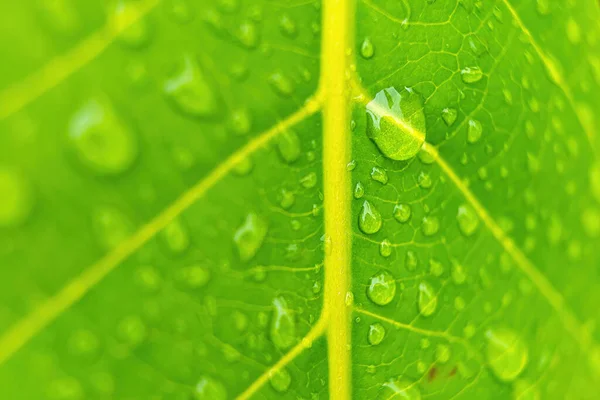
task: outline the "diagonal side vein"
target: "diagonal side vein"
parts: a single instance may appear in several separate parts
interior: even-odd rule
[[[275,136],[320,110],[321,106],[321,97],[318,93],[314,98],[309,99],[302,108],[278,123],[270,129],[260,134],[230,156],[196,184],[179,197],[156,217],[143,226],[114,250],[85,270],[37,308],[17,322],[0,336],[0,365],[6,361],[41,331],[75,303],[85,296],[89,291],[133,253],[139,249],[179,215],[192,205],[225,176],[240,162],[255,151],[267,144]]]
[[[41,68],[17,83],[0,92],[0,120],[3,120],[20,111],[38,98],[64,81],[100,55],[109,47],[122,32],[134,24],[150,12],[159,4],[161,0],[144,0],[140,5],[125,15],[123,20],[116,25],[111,20],[99,31],[92,34],[66,53],[54,58]]]

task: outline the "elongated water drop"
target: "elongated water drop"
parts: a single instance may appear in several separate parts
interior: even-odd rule
[[[280,155],[283,160],[287,163],[292,163],[296,161],[300,157],[301,153],[301,144],[298,135],[295,131],[288,130],[283,132],[278,136],[277,141],[277,147]]]
[[[163,89],[164,93],[177,110],[187,115],[195,117],[206,117],[214,115],[218,110],[218,101],[216,96],[202,70],[192,57],[186,56],[183,61],[183,65],[179,71],[165,82]]]
[[[525,344],[519,336],[512,330],[505,328],[489,329],[485,335],[487,340],[486,355],[489,366],[496,376],[501,380],[507,382],[512,381],[518,377],[524,369],[528,361],[528,350]]]
[[[371,173],[371,178],[376,181],[384,185],[388,183],[388,177],[387,173],[384,168],[377,167],[373,167]]]
[[[391,273],[385,270],[381,270],[370,278],[369,285],[367,289],[367,295],[372,302],[378,305],[387,305],[394,299],[396,292],[396,283],[395,279]]]
[[[438,217],[434,216],[425,216],[422,220],[421,226],[421,230],[424,235],[427,236],[432,236],[436,234],[439,230],[439,225],[440,225]]]
[[[377,232],[381,229],[382,223],[382,218],[380,212],[367,200],[365,200],[360,210],[358,224],[361,231],[366,234],[373,234]]]
[[[234,234],[234,242],[237,248],[239,256],[242,261],[248,261],[254,257],[262,245],[267,233],[268,227],[266,220],[254,213],[249,213],[244,222]]]
[[[407,160],[414,157],[419,151],[425,141],[426,133],[426,126],[421,97],[410,88],[405,88],[398,92],[393,86],[377,93],[374,99],[367,104],[367,135],[377,146],[384,156],[394,160]]]
[[[121,119],[119,119],[108,102],[103,100],[91,99],[75,113],[69,124],[68,139],[79,161],[94,172],[104,175],[114,175],[122,173],[131,167],[138,154],[138,147],[136,138],[134,134]]]
[[[418,307],[419,311],[423,316],[427,317],[433,314],[437,308],[437,302],[438,304],[437,296],[433,287],[427,282],[421,282],[419,286],[418,297]]]
[[[369,326],[368,339],[369,343],[372,345],[377,345],[381,343],[385,337],[386,331],[383,325],[379,323],[374,323]]]
[[[482,135],[483,128],[482,127],[482,123],[477,120],[472,119],[468,121],[467,137],[467,141],[472,144],[473,144],[479,141]]]
[[[283,297],[279,296],[273,300],[273,305],[274,309],[270,327],[270,336],[271,340],[276,347],[281,350],[287,349],[296,342],[296,324],[293,312],[290,310],[286,301]]]
[[[374,46],[370,38],[365,38],[361,45],[360,53],[363,58],[368,59],[372,58],[374,54]]]
[[[444,108],[441,115],[443,120],[447,126],[452,126],[456,120],[458,115],[457,110],[453,108]]]
[[[0,227],[18,226],[24,222],[31,212],[34,200],[33,192],[29,183],[21,174],[10,168],[6,167],[0,167]]]
[[[467,205],[461,205],[458,209],[457,217],[458,225],[460,230],[464,235],[468,237],[472,235],[477,229],[479,225],[479,218],[477,214],[471,206]]]
[[[461,77],[464,83],[475,83],[481,80],[483,76],[483,71],[478,67],[466,67],[461,70]]]
[[[361,182],[357,182],[354,189],[354,197],[355,199],[359,199],[363,197],[365,192],[363,184]]]

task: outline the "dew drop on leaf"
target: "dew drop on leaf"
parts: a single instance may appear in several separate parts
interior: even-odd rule
[[[543,16],[549,15],[551,11],[550,2],[550,0],[536,0],[536,9],[539,14]]]
[[[132,232],[132,225],[128,218],[118,210],[110,207],[102,207],[95,210],[92,215],[92,226],[100,244],[104,249],[109,250],[114,248],[120,244],[128,238]]]
[[[427,317],[432,315],[436,310],[438,301],[437,296],[433,287],[427,282],[421,282],[419,285],[417,302],[419,311],[423,316]]]
[[[406,254],[405,256],[404,265],[407,271],[411,272],[416,270],[416,269],[418,265],[418,259],[416,255],[413,251],[409,250]]]
[[[458,113],[456,109],[452,108],[444,108],[442,111],[441,115],[444,122],[447,126],[452,126],[456,120],[458,115]]]
[[[282,209],[287,210],[291,208],[294,205],[295,201],[295,196],[294,192],[292,192],[286,189],[282,189],[280,192],[280,198],[279,203]]]
[[[108,102],[95,99],[91,99],[75,113],[69,124],[68,135],[69,144],[80,162],[93,171],[102,175],[114,175],[122,173],[131,167],[138,154],[138,145],[134,134],[115,113]]]
[[[444,344],[438,344],[435,351],[436,361],[442,364],[443,364],[447,363],[450,359],[451,355],[451,350],[449,346]]]
[[[33,191],[28,181],[19,173],[10,168],[0,166],[0,227],[6,227],[17,226],[23,223],[31,213],[34,201]]]
[[[411,212],[411,207],[409,204],[401,203],[396,205],[395,206],[393,212],[394,217],[397,221],[401,223],[405,223],[410,219],[412,211]]]
[[[161,237],[164,242],[169,250],[174,254],[180,254],[184,252],[189,247],[190,241],[189,235],[185,226],[179,219],[175,219],[166,226],[161,232]]]
[[[371,171],[371,178],[375,181],[380,183],[384,185],[388,183],[388,177],[387,172],[383,169],[379,167],[373,167]]]
[[[284,35],[290,38],[296,37],[297,33],[297,26],[296,24],[291,18],[288,14],[283,14],[280,18],[279,22],[279,26],[282,33]]]
[[[159,289],[162,283],[162,279],[159,273],[156,268],[150,265],[146,265],[138,268],[136,272],[136,282],[143,288],[148,291],[153,292]]]
[[[598,203],[600,203],[600,163],[596,163],[591,167],[589,174],[589,178],[591,190],[593,195]]]
[[[359,215],[358,224],[361,231],[366,234],[373,234],[377,232],[381,229],[382,223],[382,218],[380,212],[367,200],[365,200],[361,208]]]
[[[294,91],[294,85],[292,81],[280,71],[276,71],[270,75],[269,79],[269,83],[276,93],[282,96],[287,97],[291,95]]]
[[[207,267],[197,264],[193,264],[182,268],[178,271],[176,276],[178,281],[187,287],[191,289],[198,289],[204,287],[209,281],[211,277],[211,272]]]
[[[277,371],[271,372],[270,371],[269,378],[270,383],[274,390],[280,393],[283,393],[287,391],[291,384],[291,376],[289,372],[286,368],[282,368]]]
[[[363,184],[361,182],[357,182],[354,189],[354,193],[353,194],[355,199],[359,199],[363,197],[365,192]]]
[[[417,179],[419,186],[423,189],[430,189],[433,183],[430,175],[426,172],[422,171],[419,175]]]
[[[519,376],[527,364],[528,360],[528,349],[520,337],[513,331],[507,328],[496,328],[487,330],[485,335],[487,340],[486,352],[486,356],[489,367],[500,380],[507,382],[511,382]]]
[[[301,144],[298,135],[295,131],[290,130],[286,130],[280,134],[277,138],[277,148],[280,155],[283,160],[287,163],[292,163],[296,161],[300,157],[301,153]]]
[[[400,377],[391,379],[384,383],[381,388],[377,398],[379,400],[397,399],[408,400],[421,400],[421,392],[416,382],[412,382],[406,379]]]
[[[372,345],[377,345],[381,343],[385,337],[386,333],[386,331],[383,325],[379,323],[374,323],[369,326],[368,338],[368,342]]]
[[[163,90],[167,98],[176,109],[186,115],[194,117],[207,117],[212,116],[218,112],[218,100],[205,75],[194,59],[190,56],[186,56],[179,71],[172,76],[164,83]]]
[[[120,321],[118,328],[118,334],[119,338],[131,346],[135,346],[139,344],[146,339],[147,332],[147,328],[143,321],[137,316],[129,316]]]
[[[317,183],[317,176],[315,172],[311,172],[301,178],[300,182],[303,187],[307,189],[310,189],[315,187]]]
[[[361,56],[366,59],[369,59],[373,57],[374,53],[374,46],[370,38],[365,38],[361,45],[360,52]]]
[[[451,269],[451,277],[453,281],[456,285],[460,285],[464,283],[466,280],[467,276],[466,272],[464,268],[461,264],[457,262],[453,262]]]
[[[375,98],[368,103],[366,108],[367,116],[367,135],[377,146],[384,156],[394,160],[407,160],[413,158],[419,151],[425,141],[426,133],[426,128],[421,96],[409,88],[404,88],[399,92],[393,87],[382,90],[376,94]]]
[[[473,144],[479,141],[482,135],[483,128],[482,127],[482,123],[477,120],[472,119],[468,121],[467,136],[467,141],[472,144]]]
[[[392,249],[390,241],[388,239],[384,239],[380,244],[379,249],[380,255],[384,257],[388,257],[391,255]]]
[[[252,127],[252,119],[248,110],[244,108],[240,108],[232,111],[230,117],[229,123],[231,131],[235,134],[240,136],[245,135],[249,133]]]
[[[215,379],[208,376],[202,376],[199,380],[195,387],[193,395],[193,400],[227,400],[227,392],[224,385],[220,382]]]
[[[286,301],[283,297],[279,296],[273,300],[273,307],[274,309],[269,331],[271,340],[276,347],[281,350],[284,350],[288,348],[296,342],[296,322],[292,310],[290,310]]]
[[[481,80],[483,76],[483,74],[482,70],[478,67],[466,67],[461,70],[461,77],[464,83],[475,83]]]
[[[370,278],[369,284],[367,288],[367,296],[372,302],[378,305],[387,305],[394,299],[396,292],[396,283],[395,279],[391,273],[385,270],[381,270]]]
[[[467,237],[471,236],[477,229],[479,225],[479,218],[475,211],[471,206],[467,205],[462,205],[458,207],[457,219],[459,228],[462,234]]]
[[[421,226],[421,230],[424,235],[427,236],[432,236],[436,234],[439,230],[440,225],[439,220],[437,217],[433,216],[425,216],[422,220]]]
[[[260,41],[260,35],[259,30],[257,26],[254,22],[250,21],[245,21],[240,24],[236,35],[239,41],[242,46],[248,49],[255,49],[258,45]]]
[[[267,233],[268,228],[267,221],[255,213],[249,213],[244,222],[236,231],[233,239],[238,251],[240,259],[245,262],[248,261],[254,257],[262,245]]]

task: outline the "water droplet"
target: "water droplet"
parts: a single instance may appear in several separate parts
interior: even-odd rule
[[[436,310],[438,301],[437,296],[433,287],[427,282],[422,282],[419,284],[418,297],[418,308],[420,313],[425,317],[431,316]]]
[[[297,28],[296,24],[291,18],[288,14],[283,14],[280,19],[279,22],[279,26],[282,33],[284,35],[290,38],[294,38],[297,34]]]
[[[600,209],[589,207],[584,209],[581,215],[581,219],[584,230],[586,234],[590,237],[595,238],[600,236]]]
[[[394,378],[389,380],[383,384],[378,396],[378,400],[398,399],[407,400],[421,400],[421,393],[416,382],[412,382],[400,377],[398,378]]]
[[[451,271],[451,275],[452,279],[455,284],[459,285],[463,284],[466,280],[467,276],[466,272],[464,268],[461,263],[455,262],[452,264]]]
[[[370,38],[365,38],[361,46],[360,53],[363,58],[368,59],[372,58],[374,54],[374,46]]]
[[[401,223],[405,223],[410,219],[412,212],[411,213],[411,208],[409,204],[401,203],[396,205],[395,206],[393,212],[394,217],[397,221]]]
[[[249,213],[244,222],[237,230],[234,235],[234,242],[237,248],[241,260],[245,262],[248,261],[254,257],[262,245],[267,233],[268,227],[266,220],[254,213]]]
[[[292,310],[290,310],[286,301],[283,297],[279,296],[273,300],[273,305],[274,309],[270,327],[270,336],[271,340],[276,347],[281,350],[285,350],[291,346],[296,342],[296,325],[294,316]]]
[[[161,232],[161,237],[171,252],[175,254],[180,254],[187,250],[189,246],[190,242],[189,235],[185,226],[179,219],[175,219],[166,226]]]
[[[295,201],[295,194],[292,192],[286,189],[282,189],[280,192],[280,199],[279,203],[281,207],[285,210],[289,209],[294,205]]]
[[[288,163],[292,163],[296,161],[300,157],[301,153],[301,146],[299,137],[295,131],[288,130],[283,132],[278,136],[277,141],[277,147],[280,155],[283,160]]]
[[[257,26],[254,22],[250,21],[243,21],[239,27],[236,35],[241,45],[248,49],[255,49],[258,45],[260,41],[260,34]]]
[[[132,232],[132,228],[131,223],[125,215],[116,209],[108,207],[103,207],[94,211],[92,217],[92,225],[101,246],[105,249],[109,250],[114,248],[126,240]]]
[[[473,144],[479,141],[482,135],[482,123],[477,120],[471,119],[468,123],[467,137],[467,141],[472,144]]]
[[[291,95],[294,91],[294,86],[292,81],[280,71],[277,71],[271,74],[269,78],[269,82],[271,86],[275,91],[278,94],[286,97]]]
[[[440,262],[437,260],[433,258],[432,257],[429,261],[429,270],[430,274],[436,277],[440,277],[444,272],[444,265]]]
[[[441,115],[443,120],[447,126],[452,126],[456,120],[458,115],[458,113],[456,109],[452,108],[444,108],[442,111]]]
[[[442,364],[444,364],[448,362],[451,356],[451,350],[449,346],[444,344],[438,344],[436,348],[435,357],[436,355],[436,361]]]
[[[462,205],[458,207],[457,219],[459,228],[463,235],[468,237],[472,235],[477,229],[479,224],[479,217],[471,206],[467,205]]]
[[[395,279],[391,273],[385,270],[382,270],[371,277],[369,283],[367,290],[367,295],[372,302],[378,305],[387,305],[394,299],[396,292],[396,284]]]
[[[519,376],[524,369],[528,361],[528,350],[526,346],[519,336],[512,330],[505,328],[498,328],[496,329],[491,329],[486,332],[487,343],[486,352],[487,361],[491,369],[498,378],[503,381],[508,382],[512,381]]]
[[[369,326],[368,338],[368,342],[372,345],[377,345],[381,343],[385,337],[386,333],[386,331],[383,325],[379,323],[374,323]]]
[[[423,189],[430,189],[433,183],[431,177],[427,172],[422,171],[417,178],[419,186]]]
[[[382,219],[381,215],[377,209],[367,200],[365,200],[361,208],[358,221],[358,224],[361,231],[366,234],[373,234],[377,232],[381,229],[382,223]]]
[[[137,283],[145,289],[149,291],[155,291],[159,289],[162,283],[162,279],[159,273],[155,267],[149,265],[138,267],[136,274],[136,279]]]
[[[432,236],[436,234],[439,230],[440,225],[439,220],[437,217],[433,216],[425,216],[422,220],[421,226],[421,230],[424,235],[427,236]]]
[[[177,272],[176,279],[187,287],[191,289],[198,289],[204,287],[209,281],[211,277],[211,271],[206,267],[198,264],[195,264],[182,268]]]
[[[220,382],[213,378],[206,376],[202,376],[199,380],[195,387],[193,395],[194,400],[227,400],[227,392],[224,385]]]
[[[245,157],[236,164],[233,170],[233,172],[239,176],[243,176],[247,175],[252,171],[253,167],[253,163],[250,157]]]
[[[480,56],[487,52],[487,48],[486,44],[482,42],[478,35],[474,35],[476,34],[472,34],[467,36],[467,45],[469,49],[474,55],[479,56]]]
[[[240,136],[245,135],[249,133],[252,127],[252,121],[250,113],[246,109],[243,108],[235,110],[231,111],[230,119],[229,123],[231,131],[235,134]]]
[[[354,303],[354,295],[352,292],[348,291],[345,296],[344,302],[347,307],[349,307],[353,305]]]
[[[274,390],[280,393],[287,391],[291,384],[291,376],[289,372],[286,368],[282,368],[274,372],[270,372],[269,379],[270,383]]]
[[[75,113],[69,124],[68,137],[70,145],[74,150],[79,161],[94,172],[104,175],[114,175],[122,173],[131,167],[138,154],[138,147],[135,135],[117,116],[108,102],[91,99]]]
[[[407,252],[405,256],[404,265],[407,270],[408,271],[410,272],[415,271],[418,265],[418,259],[416,255],[413,251],[409,250]]]
[[[426,128],[421,97],[411,89],[405,88],[398,92],[395,88],[391,87],[377,93],[374,99],[367,104],[367,135],[377,146],[384,156],[394,160],[407,160],[417,155],[425,140]]]
[[[301,178],[300,182],[303,187],[307,189],[313,188],[316,186],[317,182],[317,176],[315,172],[310,172],[310,173]]]
[[[75,356],[88,358],[92,357],[96,355],[100,347],[100,342],[97,336],[91,332],[87,330],[77,330],[71,335],[69,339],[68,344],[69,353]]]
[[[171,0],[170,3],[169,12],[175,21],[184,24],[190,22],[194,17],[194,13],[190,7],[188,0]]]
[[[376,181],[384,185],[388,183],[388,177],[387,173],[384,169],[377,167],[373,167],[371,171],[371,178]]]
[[[163,86],[164,93],[171,104],[181,113],[194,117],[209,117],[214,115],[218,110],[218,100],[207,79],[200,67],[192,57],[186,56],[183,60],[181,67],[178,71],[167,80]]]
[[[145,324],[139,317],[135,316],[130,316],[125,318],[119,323],[118,328],[118,334],[121,339],[131,346],[135,346],[139,344],[145,340],[147,333],[147,329]]]
[[[384,257],[388,257],[391,255],[392,249],[390,241],[388,239],[384,239],[380,244],[379,251],[380,251],[380,255]]]
[[[115,32],[119,32],[119,39],[128,46],[135,47],[143,46],[149,40],[149,29],[144,19],[140,19],[135,22],[136,17],[139,13],[137,1],[117,0],[114,6],[111,23]]]
[[[30,214],[33,206],[34,200],[33,191],[28,181],[19,173],[6,167],[0,167],[0,227],[18,226],[24,222]]]
[[[357,164],[356,160],[351,160],[351,161],[347,163],[346,167],[347,171],[352,171],[356,168]]]
[[[357,183],[354,190],[354,197],[355,199],[359,199],[363,197],[365,192],[364,187],[361,182],[357,182]]]
[[[483,74],[482,70],[478,67],[466,67],[461,70],[461,77],[464,83],[475,83],[481,80],[483,76]]]

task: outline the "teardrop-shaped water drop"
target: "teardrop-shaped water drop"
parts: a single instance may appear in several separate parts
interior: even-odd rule
[[[513,331],[507,328],[497,328],[488,330],[485,335],[487,340],[486,355],[489,367],[500,380],[507,382],[512,381],[518,377],[524,369],[528,361],[528,349],[520,337]]]
[[[456,109],[452,108],[444,108],[441,115],[443,120],[447,126],[452,126],[456,120],[458,115],[458,113]]]
[[[249,213],[244,222],[236,231],[233,239],[238,251],[240,259],[245,262],[248,261],[254,257],[262,245],[267,233],[268,227],[266,220],[255,213]]]
[[[286,368],[281,368],[279,371],[270,372],[269,377],[269,381],[274,390],[280,393],[286,392],[289,388],[291,384],[291,376],[289,372]]]
[[[427,236],[432,236],[436,234],[439,230],[440,225],[438,217],[432,216],[425,216],[422,220],[421,226],[421,230],[424,235]]]
[[[179,71],[169,78],[163,86],[163,90],[168,99],[176,109],[186,115],[194,117],[210,117],[217,113],[218,109],[218,101],[215,93],[211,87],[204,73],[194,59],[190,56],[186,56]]]
[[[358,225],[361,231],[366,234],[373,234],[377,232],[381,229],[382,223],[382,218],[380,213],[368,200],[364,200],[363,204],[359,213]]]
[[[287,130],[281,133],[280,133],[277,139],[277,148],[282,159],[287,163],[292,163],[298,160],[302,152],[300,140],[297,133],[291,130]]]
[[[472,235],[477,229],[479,225],[479,218],[476,212],[471,206],[467,205],[462,205],[458,207],[457,219],[459,228],[462,234],[468,237]]]
[[[363,197],[365,192],[363,184],[361,182],[357,182],[354,189],[354,197],[355,199],[359,199]]]
[[[384,168],[377,167],[373,167],[371,171],[371,178],[375,181],[380,183],[384,185],[388,183],[388,177],[387,173]]]
[[[477,120],[472,119],[468,121],[467,137],[467,141],[472,144],[473,144],[479,141],[482,135],[483,128],[481,122]]]
[[[393,86],[377,93],[374,99],[367,104],[367,135],[377,146],[384,156],[394,160],[407,160],[416,156],[425,141],[426,133],[426,127],[421,96],[409,88],[405,88],[398,92]]]
[[[377,305],[387,305],[394,299],[396,292],[396,283],[395,279],[391,273],[385,270],[381,270],[370,278],[368,287],[367,288],[367,297]]]
[[[271,340],[276,347],[281,350],[285,350],[291,346],[296,342],[296,324],[293,312],[288,306],[287,302],[283,297],[279,296],[273,300],[273,305],[274,309],[270,327],[270,336]]]
[[[386,331],[383,325],[379,323],[374,323],[369,326],[368,338],[368,342],[372,345],[377,345],[381,343],[385,337]]]
[[[393,212],[394,217],[398,222],[402,223],[406,223],[410,218],[412,213],[411,208],[409,204],[401,203],[396,205],[395,206]]]
[[[418,307],[419,311],[423,316],[427,317],[433,314],[436,310],[438,301],[437,296],[434,289],[430,283],[426,282],[422,282],[419,284],[418,297]]]

